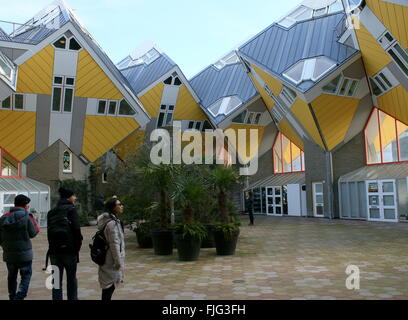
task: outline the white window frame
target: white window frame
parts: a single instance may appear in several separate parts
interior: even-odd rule
[[[26,95],[21,93],[14,93],[5,99],[9,98],[10,98],[10,108],[3,108],[2,102],[6,99],[2,100],[0,100],[0,108],[1,110],[16,111],[25,111],[26,107]],[[15,97],[16,95],[20,95],[23,96],[23,108],[21,109],[15,109]]]
[[[116,100],[98,99],[96,107],[96,115],[105,116],[118,116],[120,101]],[[105,109],[104,113],[99,113],[99,104],[101,101],[105,102]],[[116,105],[114,114],[109,113],[109,109],[110,103],[115,103]]]
[[[199,121],[189,120],[188,123],[187,127],[187,131],[192,131],[196,130],[201,132],[203,131],[204,121]],[[189,128],[189,127],[192,122],[193,126],[192,128]],[[197,129],[197,125],[199,125],[199,129]]]
[[[391,33],[390,31],[386,30],[377,40],[382,47],[387,53],[404,75],[408,78],[408,73],[402,69],[395,59],[390,53],[391,50],[397,57],[405,67],[407,70],[408,68],[408,54],[397,40]],[[403,57],[394,47],[399,46],[402,51],[405,52],[406,57]],[[386,36],[388,33],[393,39],[392,41],[388,40]]]
[[[280,94],[280,98],[289,106],[290,106],[293,104],[297,97],[297,95],[295,91],[285,86],[284,85]],[[293,98],[291,91],[293,91],[295,95]]]
[[[58,75],[53,75],[52,100],[51,98],[51,112],[56,113],[62,113],[69,114],[73,112],[73,109],[75,97],[75,89],[76,79],[75,77]],[[61,90],[61,95],[60,99],[59,110],[53,110],[54,94],[54,89],[56,88],[60,88]],[[65,111],[64,109],[66,89],[72,89],[72,97],[70,111]],[[74,79],[74,81],[73,85],[70,85],[66,84],[66,79],[69,79],[67,78]],[[61,77],[62,79],[62,84],[56,84],[55,82],[55,78],[57,77]]]
[[[73,173],[73,164],[72,160],[73,160],[72,152],[70,150],[66,149],[65,149],[63,153],[63,173],[67,173],[68,174]],[[64,155],[67,151],[68,152],[70,156],[70,160],[69,158],[70,164],[70,168],[68,169],[64,169]]]
[[[179,87],[183,85],[183,84],[182,80],[181,80],[179,75],[175,72],[170,76],[168,77],[164,80],[163,80],[164,85],[170,86],[174,86]],[[172,77],[171,84],[168,84],[164,83],[164,81],[168,80],[171,76],[171,79]],[[178,85],[175,84],[176,77],[177,78],[178,78],[180,82],[180,84]]]
[[[156,128],[164,128],[164,127],[168,114],[170,114],[172,115],[172,119],[170,124],[171,126],[174,120],[174,114],[176,106],[168,104],[169,105],[161,104],[160,107],[156,123]],[[159,123],[160,114],[164,113],[162,126],[158,127]],[[173,110],[170,110],[170,106],[173,106]],[[164,106],[167,108],[163,109],[162,110],[162,106]]]
[[[63,51],[76,52],[80,52],[82,49],[83,51],[83,45],[81,45],[79,41],[73,36],[72,36],[68,38],[67,36],[63,35],[62,35],[57,38],[59,39],[57,39],[52,42],[52,46],[53,46],[55,50]],[[82,47],[78,50],[69,49],[69,47],[71,39],[75,39],[75,41]],[[65,48],[59,48],[54,45],[60,38],[64,37],[66,41],[66,43]]]
[[[351,98],[355,97],[355,95],[358,90],[361,81],[359,79],[355,79],[347,77],[346,77],[342,74],[340,74],[340,78],[336,88],[336,91],[334,93],[325,91],[323,88],[329,84],[339,76],[339,75],[334,78],[329,82],[322,87],[322,92],[325,94],[334,95]],[[345,94],[341,94],[341,89],[343,85],[346,80],[348,80],[348,82],[345,88]],[[348,95],[349,92],[353,83],[355,83],[356,81],[357,83],[352,94],[353,95]]]

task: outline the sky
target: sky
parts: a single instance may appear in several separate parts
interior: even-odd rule
[[[211,64],[215,62],[233,49],[261,31],[286,14],[302,0],[253,0],[249,1],[239,0],[150,0],[66,0],[67,4],[74,9],[76,14],[114,63],[118,63],[142,43],[149,40],[153,42],[177,63],[186,76],[190,78]],[[0,0],[0,20],[24,23],[49,4],[52,0]]]

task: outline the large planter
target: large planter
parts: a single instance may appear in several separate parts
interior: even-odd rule
[[[238,229],[237,231],[233,232],[231,236],[227,236],[223,231],[217,231],[219,230],[214,231],[214,236],[216,247],[216,249],[217,255],[224,256],[230,255],[234,255],[235,253],[237,243],[240,230]]]
[[[154,252],[157,255],[172,255],[173,251],[173,232],[170,230],[153,230],[152,233],[152,237]]]
[[[205,227],[207,231],[207,237],[204,238],[201,245],[201,248],[215,248],[214,229],[214,225],[212,224],[204,224]]]
[[[175,233],[175,240],[176,242],[179,259],[181,261],[194,261],[198,260],[199,254],[200,253],[201,241],[198,239],[194,238],[190,236],[183,237],[183,235],[181,234]]]
[[[153,248],[153,242],[151,232],[147,233],[138,229],[135,230],[135,231],[138,243],[140,248],[144,249]]]

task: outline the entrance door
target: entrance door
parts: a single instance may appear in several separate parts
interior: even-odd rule
[[[396,197],[396,185],[395,180],[372,180],[370,181],[366,181],[367,192],[368,210],[368,220],[371,221],[398,222],[397,202]]]
[[[283,210],[282,191],[282,187],[267,187],[266,197],[267,207],[267,215],[282,216],[283,214]]]
[[[313,208],[314,216],[317,217],[324,217],[324,202],[323,183],[321,182],[316,182],[314,183],[313,184]]]

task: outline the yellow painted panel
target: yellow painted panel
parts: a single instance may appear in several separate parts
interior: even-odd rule
[[[321,137],[313,117],[310,111],[308,104],[301,99],[297,99],[293,105],[291,110],[298,120],[303,126],[314,141],[324,149],[324,145],[322,141]]]
[[[400,85],[383,95],[377,98],[379,108],[392,116],[406,124],[408,124],[408,108],[407,110],[408,102],[408,93],[402,85]]]
[[[149,116],[153,118],[157,118],[163,93],[164,86],[163,82],[161,82],[149,91],[139,98],[146,111],[149,115]]]
[[[125,159],[128,154],[134,152],[139,147],[143,144],[144,139],[145,135],[145,132],[141,130],[136,130],[123,141],[118,145],[115,148],[116,153],[123,159]]]
[[[35,137],[36,117],[36,113],[34,112],[12,111],[0,110],[0,146],[6,149],[9,153],[20,161],[22,161],[35,151]],[[13,127],[9,127],[11,123]],[[14,128],[18,128],[18,130],[12,129]]]
[[[83,153],[92,163],[101,156],[126,138],[135,130],[139,127],[138,123],[132,118],[122,117],[86,116],[85,123]]]
[[[52,91],[52,88],[54,60],[54,48],[50,45],[40,51],[21,65],[19,66],[18,70],[17,91],[22,93],[43,94],[51,95]]]
[[[267,85],[269,89],[273,92],[275,96],[278,96],[282,90],[283,86],[283,85],[280,81],[276,79],[268,73],[267,73],[261,69],[254,65],[250,65],[262,79]]]
[[[261,126],[252,126],[237,124],[233,124],[227,129],[231,129],[234,130],[236,135],[237,143],[231,142],[231,143],[236,150],[241,160],[245,163],[247,163],[256,156],[259,150],[259,147],[261,144],[264,133],[265,128]],[[251,150],[250,131],[252,129],[258,130],[258,148],[256,148],[256,153],[251,153]],[[245,151],[241,150],[242,148],[243,147],[239,148],[239,145],[240,141],[238,141],[238,130],[246,130],[246,149]]]
[[[371,77],[387,66],[391,62],[391,58],[387,54],[386,52],[380,45],[373,37],[362,23],[360,23],[360,28],[355,30],[361,50],[362,56],[367,74]]]
[[[293,129],[287,120],[282,120],[279,124],[279,130],[290,140],[297,146],[301,149],[304,150],[304,145],[302,140],[298,135]]]
[[[406,6],[401,5],[379,0],[367,0],[367,4],[376,16],[400,43],[404,48],[408,48],[408,1]]]
[[[311,103],[316,117],[329,150],[331,150],[344,141],[344,139],[350,126],[356,111],[359,105],[359,100],[357,99],[341,97],[330,95],[321,95]]]
[[[104,99],[119,100],[123,98],[122,94],[112,81],[86,50],[82,50],[79,54],[78,61],[75,96],[82,97]]]
[[[268,108],[270,110],[272,109],[275,103],[274,102],[272,98],[268,95],[264,89],[252,74],[250,72],[250,76],[253,81],[254,84],[261,96],[265,104]]]
[[[197,103],[194,99],[188,88],[184,85],[182,85],[178,94],[177,102],[176,103],[175,112],[174,116],[175,120],[194,120],[199,121],[208,120],[205,114]]]

